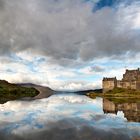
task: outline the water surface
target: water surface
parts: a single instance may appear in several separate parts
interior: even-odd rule
[[[0,140],[16,140],[14,139],[23,140],[58,140],[93,140],[135,140],[136,138],[140,138],[140,103],[135,103],[115,104],[115,103],[106,99],[99,98],[91,99],[83,95],[69,94],[57,94],[59,95],[54,95],[48,98],[38,100],[30,101],[10,101],[4,104],[0,104]]]

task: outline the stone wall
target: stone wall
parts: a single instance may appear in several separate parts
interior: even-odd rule
[[[118,80],[117,83],[117,87],[121,88],[132,89],[137,89],[137,86],[136,81],[122,81]],[[139,84],[138,85],[139,87]]]
[[[140,81],[136,81],[136,89],[140,90]]]
[[[103,83],[103,93],[104,93],[110,90],[114,89],[114,87],[117,87],[117,79],[115,78],[104,78],[103,81],[102,85]]]
[[[123,74],[123,79],[121,80],[126,81],[136,81],[140,80],[140,70],[138,69],[136,70],[126,70],[125,74]]]

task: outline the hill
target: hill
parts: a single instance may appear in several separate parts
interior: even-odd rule
[[[20,83],[22,84],[17,84],[23,87],[30,88],[34,88],[38,90],[39,92],[39,94],[33,98],[36,99],[47,98],[48,97],[55,93],[56,92],[51,89],[52,88],[47,87],[34,84],[30,83]]]
[[[4,103],[10,100],[23,99],[21,98],[30,97],[34,97],[38,95],[39,93],[39,91],[33,87],[24,87],[17,84],[12,84],[4,80],[0,80],[0,103]]]

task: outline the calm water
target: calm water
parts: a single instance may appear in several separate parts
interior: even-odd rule
[[[0,106],[0,140],[16,140],[14,139],[23,140],[83,140],[131,140],[140,139],[140,103],[126,103],[116,104],[106,99],[99,98],[91,99],[83,95],[67,94],[68,95],[62,94],[54,95],[49,98],[45,99],[38,100],[32,101],[11,101],[4,104]]]

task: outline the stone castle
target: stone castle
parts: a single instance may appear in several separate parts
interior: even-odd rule
[[[135,70],[130,70],[126,69],[125,75],[124,73],[123,76],[122,80],[117,80],[117,78],[116,77],[110,78],[106,78],[108,77],[103,78],[102,85],[103,83],[103,91],[104,93],[115,88],[115,87],[129,89],[133,89],[140,90],[140,70],[139,68]]]

